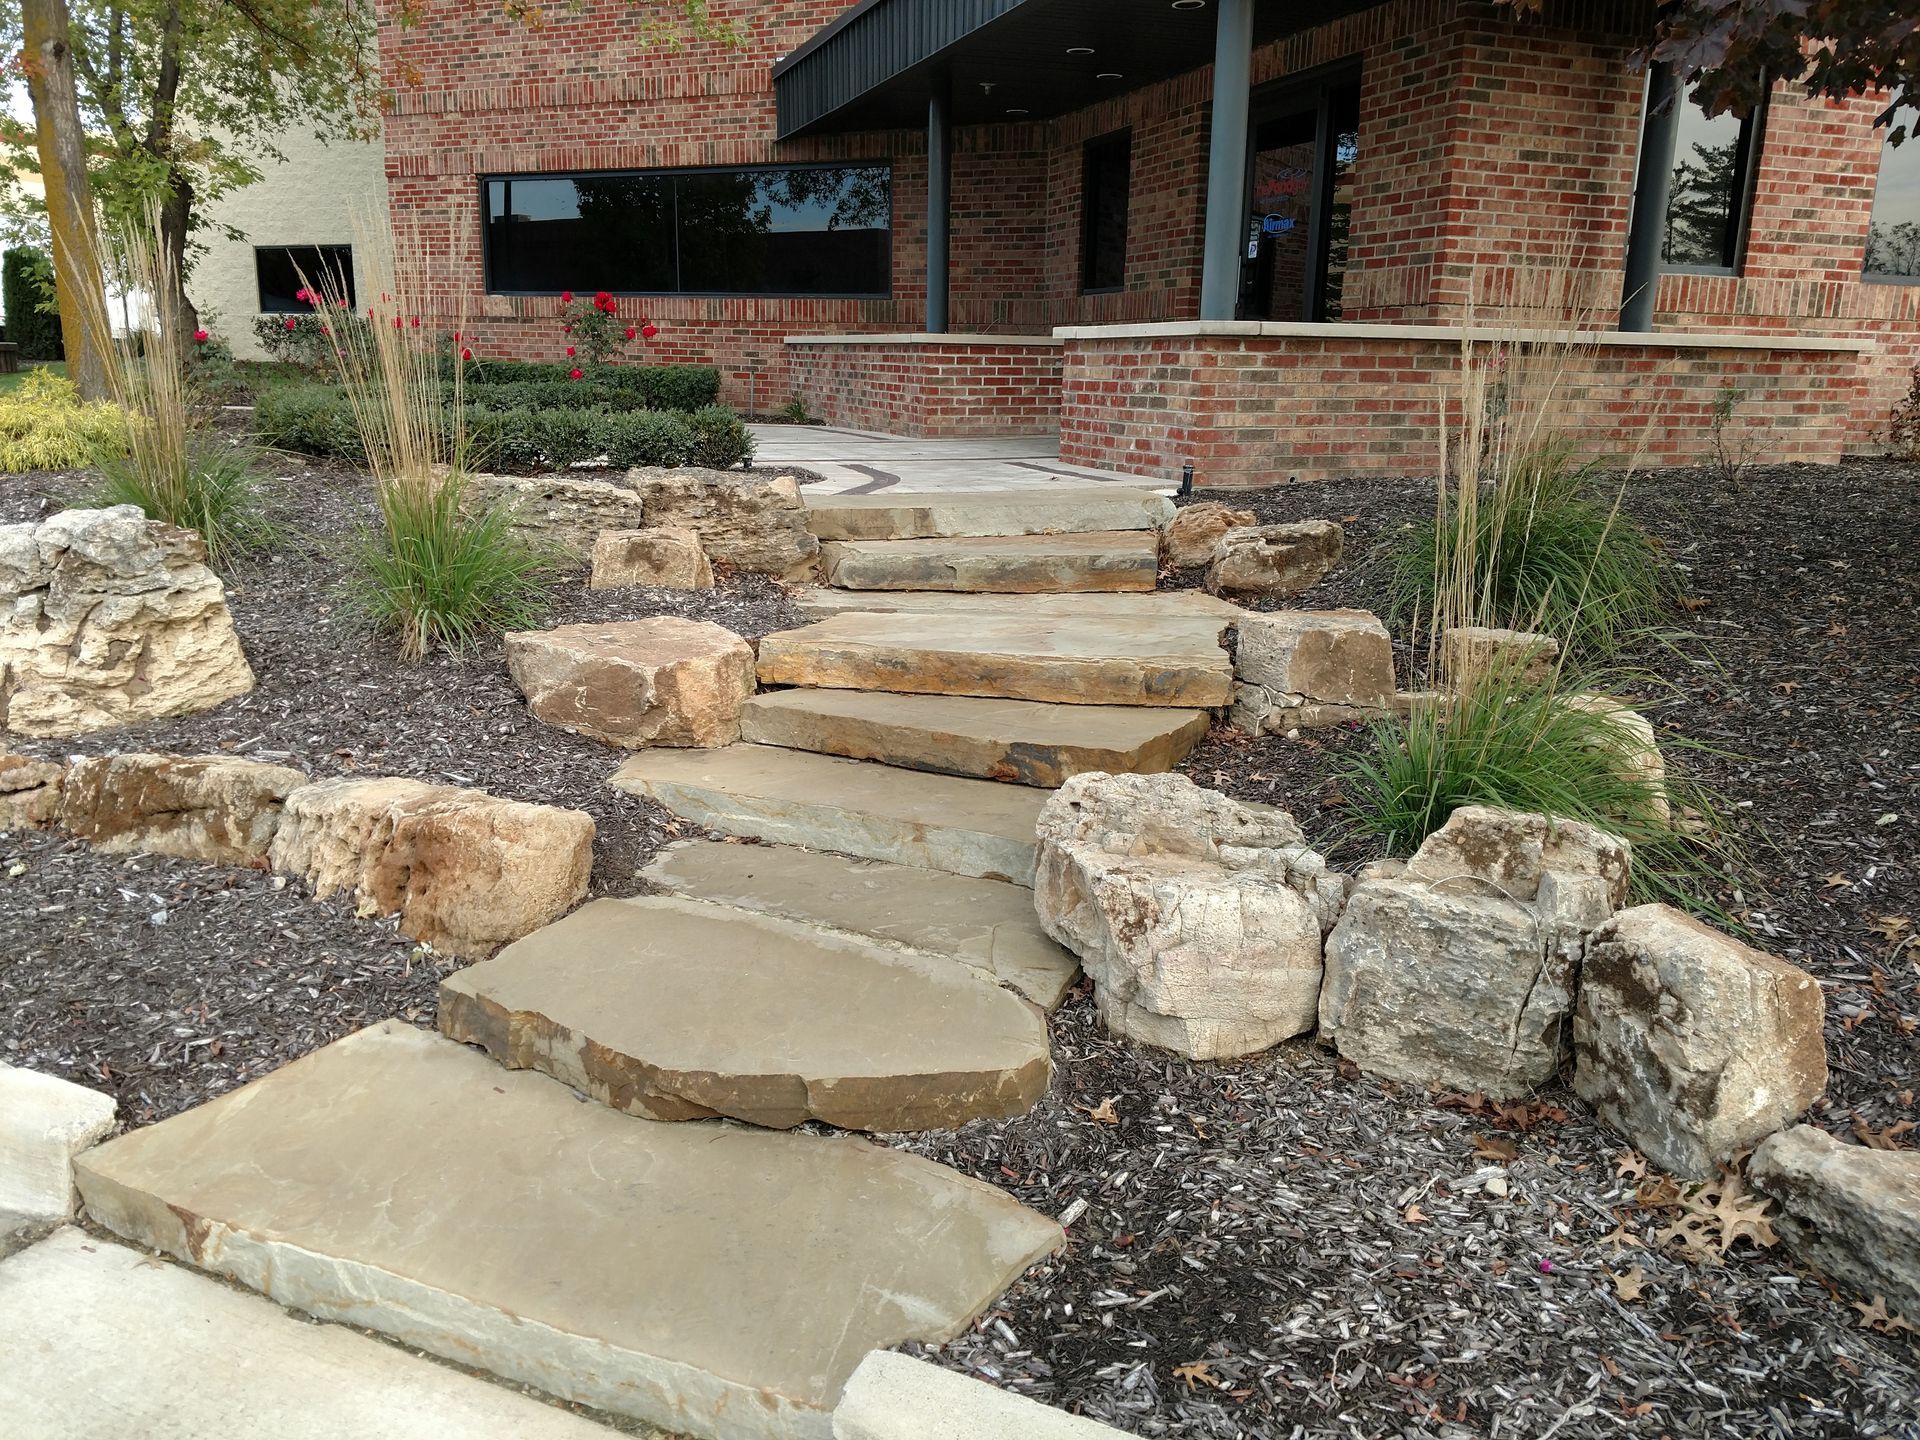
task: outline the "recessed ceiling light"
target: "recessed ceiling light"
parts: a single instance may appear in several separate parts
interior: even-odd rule
[[[1010,116],[1025,116],[1031,113],[1027,108],[1009,108],[1005,113]]]
[[[1098,73],[1096,78],[1100,80],[1117,80],[1123,78],[1122,72],[1107,71]]]
[[[1068,47],[1065,53],[1070,56],[1083,56],[1092,55],[1094,51],[1093,47],[1083,46]]]
[[[1172,8],[1176,10],[1197,10],[1205,7],[1206,0],[1172,0]]]

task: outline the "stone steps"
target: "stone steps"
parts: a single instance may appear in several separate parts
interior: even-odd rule
[[[11,1440],[361,1440],[616,1440],[615,1432],[552,1405],[401,1350],[341,1325],[317,1324],[291,1315],[265,1299],[74,1228],[65,1228],[0,1267],[0,1430]]]
[[[757,673],[760,684],[930,694],[965,695],[1077,705],[1140,705],[1207,709],[1231,703],[1233,664],[1221,641],[1227,620],[1207,617],[1116,620],[1051,616],[961,616],[850,613],[761,639]]]
[[[1040,615],[1128,622],[1159,619],[1216,618],[1234,622],[1249,613],[1239,606],[1199,590],[1142,592],[1075,592],[1055,594],[1005,595],[915,591],[847,591],[815,586],[799,588],[790,596],[795,609],[809,621],[830,619],[846,613],[934,614],[952,619],[992,617],[1030,617]]]
[[[1032,885],[1037,821],[1045,795],[1027,787],[907,771],[858,761],[764,746],[739,745],[713,751],[651,751],[631,757],[609,780],[614,787],[654,799],[675,814],[712,831],[1028,886]]]
[[[1154,590],[1158,573],[1158,535],[1151,531],[824,542],[821,548],[822,569],[829,586],[858,591],[891,590],[1003,593],[1060,592],[1142,592]]]
[[[750,742],[875,761],[898,767],[1054,788],[1083,771],[1161,773],[1175,766],[1205,734],[1210,722],[1206,712],[1159,707],[1069,705],[964,696],[898,694],[878,691],[795,689],[762,693],[745,702],[740,717],[742,738]]]
[[[692,841],[665,848],[640,875],[665,892],[782,917],[954,959],[978,969],[1050,1012],[1060,1004],[1080,973],[1078,959],[1045,935],[1036,916],[1032,891],[1016,885],[777,845]]]
[[[716,1440],[829,1440],[831,1407],[868,1350],[955,1336],[1027,1267],[1062,1244],[1060,1226],[992,1188],[913,1155],[860,1140],[754,1130],[722,1122],[654,1124],[585,1103],[542,1074],[504,1071],[479,1053],[396,1021],[330,1045],[232,1093],[84,1153],[76,1177],[90,1215],[113,1233],[260,1290],[290,1308],[372,1329],[445,1358],[611,1412]]]
[[[813,534],[822,541],[894,540],[1156,530],[1175,513],[1171,499],[1131,487],[1103,485],[1059,486],[1040,489],[918,494],[889,491],[876,494],[826,497],[808,504],[808,522]]]
[[[620,1111],[660,1122],[727,1118],[785,1130],[811,1120],[850,1129],[890,1132],[956,1128],[974,1120],[1023,1115],[1045,1091],[1051,1072],[1046,1023],[1036,1008],[973,967],[953,959],[876,943],[806,923],[685,898],[601,899],[503,950],[496,958],[451,974],[440,986],[439,1026],[449,1038],[480,1046],[509,1069],[536,1069]]]

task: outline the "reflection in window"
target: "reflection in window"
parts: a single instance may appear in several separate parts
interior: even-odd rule
[[[1733,270],[1737,263],[1747,191],[1746,179],[1755,126],[1753,114],[1742,117],[1728,112],[1710,118],[1695,103],[1682,101],[1676,137],[1661,259],[1669,266]]]
[[[563,290],[726,295],[884,296],[890,285],[891,225],[890,172],[886,166],[804,166],[792,167],[558,176],[490,177],[485,180],[486,284],[490,292],[556,293]]]
[[[1896,278],[1920,278],[1920,137],[1910,133],[1899,147],[1883,141],[1863,271],[1869,277]]]
[[[1083,197],[1082,290],[1089,292],[1123,289],[1131,182],[1131,132],[1121,131],[1089,141],[1085,147]]]
[[[255,247],[256,273],[261,314],[307,313],[313,307],[296,295],[311,285],[323,294],[342,296],[349,308],[357,308],[353,283],[352,247],[348,245],[327,245],[323,246]]]

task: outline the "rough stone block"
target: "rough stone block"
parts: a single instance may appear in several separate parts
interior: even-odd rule
[[[1213,593],[1235,593],[1292,596],[1319,582],[1341,561],[1345,534],[1340,524],[1322,519],[1294,523],[1229,529],[1218,541],[1206,576],[1206,588]]]
[[[116,1106],[111,1096],[45,1074],[0,1063],[0,1252],[9,1233],[55,1224],[70,1218],[76,1210],[73,1157],[105,1136],[113,1127]]]
[[[1073,1416],[975,1379],[906,1355],[875,1350],[862,1361],[850,1379],[833,1416],[833,1440],[1124,1440],[1123,1432],[1084,1418]]]
[[[696,533],[685,528],[663,527],[652,529],[601,532],[593,546],[590,590],[649,587],[692,590],[712,589],[715,583],[712,568]]]
[[[1747,1172],[1752,1183],[1783,1206],[1773,1223],[1775,1230],[1804,1260],[1864,1298],[1884,1297],[1891,1311],[1920,1326],[1920,1151],[1879,1150],[1842,1142],[1811,1125],[1798,1125],[1767,1138],[1754,1152]]]
[[[1374,718],[1387,713],[1394,705],[1395,683],[1392,642],[1378,618],[1362,610],[1314,612],[1279,612],[1246,616],[1236,623],[1234,725],[1254,734],[1324,726]]]
[[[755,688],[753,649],[737,634],[710,622],[663,616],[639,621],[565,626],[551,631],[509,633],[505,640],[507,666],[537,719],[628,750],[659,746],[711,748],[732,744],[740,738],[739,707]]]
[[[67,768],[60,763],[0,752],[0,832],[44,829],[58,818]]]
[[[1466,690],[1492,675],[1505,683],[1526,686],[1541,684],[1550,677],[1559,662],[1560,648],[1558,641],[1546,634],[1480,626],[1450,627],[1443,632],[1440,650],[1440,670],[1453,690]]]
[[[462,507],[471,513],[498,503],[511,510],[513,529],[530,540],[583,562],[592,556],[601,532],[641,529],[645,524],[643,503],[638,493],[629,487],[603,481],[554,476],[525,477],[482,474],[471,476],[461,498]]]
[[[287,796],[309,780],[297,769],[223,756],[193,757],[159,754],[122,754],[78,759],[68,771],[60,820],[69,833],[108,853],[152,853],[224,865],[246,866],[265,861]]]
[[[1815,978],[1794,966],[1746,946],[1666,905],[1645,905],[1619,913],[1588,944],[1574,1024],[1575,1090],[1612,1126],[1658,1165],[1678,1176],[1702,1180],[1804,1111],[1825,1089],[1824,1000]]]
[[[1257,525],[1257,517],[1252,511],[1236,510],[1219,502],[1203,501],[1181,508],[1161,529],[1161,547],[1163,562],[1175,568],[1196,568],[1211,563],[1219,540],[1231,530]]]
[[[820,552],[797,481],[791,476],[768,476],[726,471],[640,469],[628,472],[627,482],[641,496],[649,525],[689,529],[699,535],[704,552],[716,564],[798,580],[813,574]]]
[[[595,822],[583,812],[505,800],[480,792],[401,779],[323,780],[289,794],[270,855],[273,870],[302,877],[321,899],[344,890],[354,894],[367,914],[400,914],[402,932],[452,955],[478,956],[539,929],[583,898],[591,871]]]
[[[1428,837],[1407,865],[1407,878],[1473,892],[1472,880],[1514,900],[1534,900],[1542,877],[1549,870],[1604,879],[1615,908],[1625,903],[1630,880],[1631,850],[1627,841],[1595,826],[1576,821],[1484,806],[1463,806],[1455,810],[1441,829]]]
[[[202,711],[253,689],[254,679],[238,641],[220,580],[205,564],[205,546],[198,535],[147,520],[137,507],[66,510],[43,522],[0,526],[0,730],[44,738],[69,736]]]

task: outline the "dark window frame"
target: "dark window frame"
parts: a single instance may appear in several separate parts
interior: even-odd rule
[[[1131,225],[1131,199],[1133,176],[1133,132],[1131,127],[1123,127],[1088,139],[1082,146],[1080,293],[1086,295],[1123,293],[1127,287],[1127,265]],[[1100,229],[1097,208],[1093,202],[1094,179],[1106,152],[1123,148],[1126,192],[1122,198],[1120,234],[1117,261],[1119,280],[1113,284],[1096,283],[1096,246]]]
[[[619,297],[656,298],[787,300],[887,300],[893,297],[897,228],[893,161],[889,159],[857,159],[729,166],[721,165],[635,169],[549,170],[526,172],[487,172],[476,175],[479,216],[483,293],[508,297],[555,297],[574,286],[538,289],[494,288],[492,244],[488,194],[491,182],[666,177],[804,170],[885,170],[888,188],[888,222],[884,262],[885,287],[877,291],[759,291],[622,288],[608,288],[608,293]],[[677,281],[680,271],[677,222],[673,258]]]
[[[1663,213],[1658,220],[1663,236],[1659,273],[1738,277],[1743,271],[1749,242],[1759,163],[1765,136],[1768,102],[1765,96],[1740,121],[1740,129],[1736,142],[1736,165],[1732,183],[1733,222],[1728,228],[1725,258],[1719,265],[1667,261],[1664,257],[1664,236],[1667,217]],[[1665,164],[1670,176],[1677,162],[1681,136],[1677,125]],[[1680,105],[1694,104],[1682,85],[1676,92],[1673,103]],[[1647,115],[1643,100],[1643,142]]]
[[[345,262],[338,272],[347,292],[344,298],[349,308],[357,308],[357,290],[355,282],[353,244],[345,242],[338,243],[254,245],[256,300],[261,315],[311,314],[312,306],[292,299],[290,294],[286,305],[268,305],[260,273],[260,262],[263,254],[269,252],[289,255],[297,251],[312,251],[324,256],[329,252],[344,253]],[[300,267],[294,266],[295,274],[299,273]],[[329,263],[323,258],[321,265]]]

